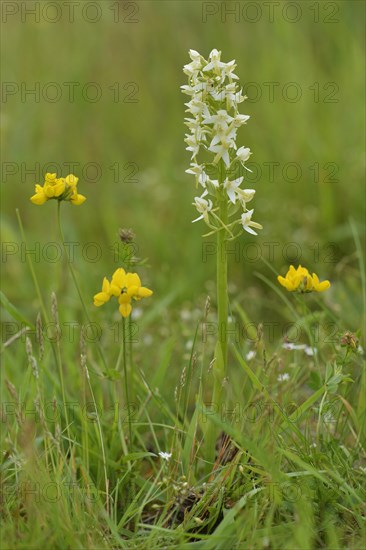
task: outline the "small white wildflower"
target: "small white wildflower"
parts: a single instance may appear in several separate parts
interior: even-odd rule
[[[244,229],[245,230],[249,233],[254,234],[252,235],[257,235],[257,233],[251,228],[253,227],[258,229],[262,229],[261,225],[251,220],[254,211],[253,209],[249,211],[242,214],[241,218],[241,222]]]
[[[190,64],[186,64],[183,69],[184,73],[188,75],[190,77],[196,77],[198,73],[202,68],[202,64],[204,60],[203,58],[197,51],[193,50],[189,50],[189,55],[192,61]]]
[[[198,181],[205,189],[210,185],[211,185],[215,188],[218,188],[219,186],[219,181],[210,179],[206,173],[204,172],[198,177]]]
[[[231,202],[234,204],[236,203],[236,196],[239,190],[238,189],[243,180],[243,176],[239,178],[234,180],[229,180],[227,177],[224,183],[224,187]]]
[[[216,164],[222,159],[227,167],[229,167],[231,162],[230,159],[229,151],[231,148],[235,148],[235,142],[232,135],[227,134],[217,135],[212,141],[208,149],[212,152],[216,153],[212,163]],[[215,143],[218,142],[218,144]]]
[[[236,155],[238,159],[242,162],[246,162],[249,158],[252,153],[251,153],[250,149],[242,146],[236,151]]]
[[[304,350],[305,354],[309,356],[313,356],[317,353],[317,349],[316,348],[312,348],[308,346],[306,346]]]
[[[229,128],[229,124],[235,119],[229,115],[226,110],[218,110],[216,115],[211,115],[206,117],[202,120],[202,124],[213,124],[213,127],[216,132],[225,131]],[[241,115],[244,116],[246,115]]]
[[[250,202],[253,198],[256,191],[252,189],[242,189],[238,188],[240,189],[236,189],[236,193],[238,197],[241,201],[248,202]]]
[[[294,350],[303,350],[307,356],[312,356],[317,353],[317,349],[306,345],[307,344],[295,344],[291,342],[286,342],[281,346],[285,349],[293,351]]]
[[[188,135],[187,133],[185,140],[187,144],[186,150],[191,151],[192,153],[192,159],[198,154],[200,145],[199,144],[195,135]]]
[[[189,50],[189,55],[192,60],[192,61],[196,61],[201,60],[203,59],[201,55],[196,50],[192,49]]]
[[[248,97],[242,95],[242,91],[240,89],[238,92],[236,83],[231,83],[226,85],[223,91],[219,95],[219,99],[226,100],[226,108],[229,109],[233,108],[237,104],[242,103]],[[248,115],[243,115],[246,116]]]
[[[256,356],[256,352],[254,350],[250,350],[246,355],[246,360],[249,361],[255,357]]]
[[[277,378],[277,381],[282,382],[287,381],[291,378],[290,377],[289,373],[282,373],[284,374],[279,374]]]
[[[191,174],[196,176],[196,180],[205,190],[208,183],[216,187],[220,186],[218,180],[214,180],[210,179],[204,169],[204,165],[200,165],[196,163],[191,163],[190,168],[185,171],[186,173]]]
[[[246,122],[250,119],[250,116],[248,115],[240,114],[238,113],[233,120],[234,120],[234,124],[237,128],[238,127],[247,123]],[[241,147],[238,150],[237,155],[238,157],[238,152],[245,148]],[[250,149],[248,149],[250,155]]]
[[[200,116],[204,115],[205,116],[209,113],[207,105],[202,101],[196,98],[194,98],[189,102],[188,102],[184,104],[188,107],[187,112],[189,112],[195,116]]]
[[[186,173],[194,175],[198,178],[199,177],[204,173],[204,165],[200,165],[196,163],[191,163],[190,168],[185,171]]]
[[[164,460],[169,461],[172,455],[172,453],[162,452],[160,452],[158,453],[160,457]]]
[[[281,346],[285,349],[290,350],[305,350],[306,346],[305,344],[295,344],[291,342],[286,342]]]
[[[221,62],[220,57],[221,59],[221,53],[217,49],[213,49],[210,54],[209,57],[210,62],[203,68],[204,73],[205,72],[210,71],[212,70],[219,74],[221,70],[221,69],[225,68],[225,63]]]
[[[195,203],[193,203],[196,207],[197,211],[201,214],[199,217],[192,221],[192,223],[196,222],[204,218],[207,223],[208,221],[208,212],[212,210],[213,206],[213,204],[211,200],[207,200],[201,197],[195,197]]]

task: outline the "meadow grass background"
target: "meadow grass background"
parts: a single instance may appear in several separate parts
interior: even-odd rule
[[[219,11],[204,18],[205,3],[168,1],[99,2],[102,18],[93,24],[81,16],[81,6],[75,10],[75,21],[71,24],[64,8],[61,21],[52,24],[43,17],[37,23],[29,14],[23,23],[18,13],[3,22],[2,55],[2,80],[31,88],[40,83],[40,102],[19,92],[2,99],[2,241],[22,245],[15,210],[19,208],[29,249],[39,246],[42,253],[49,242],[57,242],[56,205],[52,201],[39,208],[28,201],[38,177],[23,172],[54,163],[63,167],[61,176],[67,175],[66,163],[80,163],[73,171],[79,178],[79,191],[87,196],[87,202],[80,208],[62,205],[65,240],[77,242],[74,265],[91,318],[104,328],[102,344],[111,367],[119,352],[109,325],[119,319],[110,304],[98,310],[92,307],[92,296],[99,290],[102,278],[118,267],[111,247],[118,242],[118,227],[132,227],[137,235],[138,256],[149,260],[140,271],[144,283],[154,290],[154,296],[142,304],[135,360],[150,382],[160,381],[160,394],[174,409],[174,390],[191,353],[192,340],[208,294],[211,298],[214,322],[215,292],[215,255],[203,258],[203,225],[193,223],[194,178],[184,173],[190,161],[184,145],[184,101],[179,86],[187,82],[181,68],[187,61],[190,47],[207,56],[214,47],[221,50],[225,62],[236,58],[240,80],[249,96],[240,111],[252,117],[239,134],[240,144],[251,147],[253,160],[261,170],[261,177],[246,186],[256,188],[255,219],[265,227],[257,238],[246,234],[238,241],[240,254],[257,252],[261,258],[256,261],[234,257],[229,261],[231,306],[247,323],[276,325],[274,340],[264,328],[268,356],[277,352],[281,358],[282,327],[294,320],[290,310],[262,277],[275,283],[275,273],[283,274],[292,261],[298,263],[294,250],[301,251],[301,263],[332,283],[331,289],[319,298],[331,313],[333,325],[321,325],[324,351],[319,368],[336,357],[334,337],[348,329],[362,337],[363,299],[357,234],[362,242],[364,207],[364,2],[316,2],[320,22],[314,22],[313,2],[296,2],[302,14],[298,22],[287,21],[294,16],[287,2],[280,3],[271,22],[266,7],[258,1],[262,15],[253,23],[253,12],[242,12],[247,2],[238,2],[241,14],[237,23],[229,14],[225,22],[222,3],[209,3]],[[52,291],[58,295],[60,322],[86,322],[64,260],[52,263],[41,255],[34,267],[48,308]],[[24,318],[34,323],[40,306],[25,259],[20,252],[3,257],[3,292]],[[4,376],[24,395],[30,376],[23,338],[3,350]],[[62,341],[68,397],[76,398],[81,385],[78,377],[78,342],[66,338]],[[94,81],[103,93],[95,104],[84,99],[80,89]],[[96,242],[103,255],[97,262],[90,262],[81,251],[83,244]],[[53,103],[41,96],[49,82],[56,82],[62,90],[61,99]],[[19,544],[38,544],[49,532],[45,526],[33,536],[21,534]],[[298,101],[292,102],[283,97],[283,88],[293,81],[302,92]],[[96,547],[107,542],[90,538],[67,541],[68,547]],[[309,396],[305,375],[299,375],[292,395]],[[249,391],[238,364],[231,358],[232,378]],[[288,182],[294,171],[282,172],[289,162],[302,167],[298,182]],[[92,167],[83,179],[82,167],[97,162],[102,174],[95,183]],[[67,531],[59,520],[53,543],[57,546]],[[303,531],[296,532],[291,544],[307,548]],[[353,404],[360,401],[358,382],[346,397]],[[69,102],[66,82],[76,82],[75,99]],[[353,379],[360,381],[361,363],[359,357],[353,366]],[[276,82],[273,101],[269,98],[267,82]],[[253,341],[241,340],[243,354],[253,347]],[[271,179],[265,163],[279,163]],[[113,21],[112,5],[119,5],[119,22]],[[299,357],[297,367],[308,368],[310,360]],[[112,88],[118,82],[121,98],[116,102]],[[5,334],[12,316],[4,310]],[[51,375],[46,385],[50,399],[53,393]],[[92,363],[97,369],[95,346],[91,345]],[[319,178],[314,178],[313,164],[319,165]],[[133,92],[134,103],[126,102],[126,95]],[[156,423],[163,411],[153,409]],[[151,433],[145,436],[146,449],[151,443]],[[274,256],[269,256],[269,243],[274,243]],[[132,183],[127,180],[132,168],[135,172]],[[114,531],[114,544],[123,544]],[[118,179],[111,165],[120,167]],[[5,448],[12,439],[5,434]],[[11,528],[9,538],[16,547]],[[310,307],[319,310],[316,300]],[[100,385],[97,375],[91,381]],[[263,96],[254,97],[259,88]],[[16,173],[7,173],[11,165]],[[257,248],[246,249],[253,242]]]

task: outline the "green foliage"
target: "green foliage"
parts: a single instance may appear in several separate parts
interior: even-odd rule
[[[4,249],[2,380],[2,548],[238,549],[247,548],[364,548],[365,533],[365,489],[366,381],[362,347],[365,286],[360,187],[363,176],[363,3],[336,1],[338,23],[323,22],[328,13],[319,2],[319,18],[301,1],[302,19],[294,24],[282,17],[283,2],[272,23],[264,13],[258,23],[216,15],[203,20],[203,2],[138,2],[138,23],[115,22],[108,2],[101,2],[103,18],[93,25],[76,13],[74,23],[10,19],[4,24],[3,81],[42,87],[56,81],[64,92],[59,102],[22,100],[20,92],[4,100],[3,145],[2,222]],[[213,377],[221,365],[212,363],[215,353],[215,242],[201,239],[202,226],[192,225],[194,186],[186,173],[190,155],[184,150],[184,108],[179,86],[186,81],[181,69],[191,47],[207,55],[214,46],[223,51],[224,60],[237,59],[240,79],[248,88],[242,111],[252,117],[238,139],[255,151],[253,173],[246,186],[257,188],[256,209],[264,228],[259,237],[242,236],[229,258],[230,303],[227,406],[218,408],[211,401]],[[93,308],[92,301],[103,276],[121,263],[132,264],[155,295],[139,307],[130,329],[128,350],[134,389],[134,402],[126,404],[123,371],[115,372],[122,338],[120,315]],[[58,240],[54,203],[38,207],[28,202],[39,174],[24,173],[52,162],[58,164],[64,177],[70,171],[79,177],[78,189],[88,197],[82,206],[63,205],[65,241],[74,244],[72,264],[86,306],[87,317],[67,268],[67,259]],[[291,262],[301,263],[333,283],[325,295],[307,298],[304,307],[276,283],[276,274],[285,272]],[[212,424],[220,435],[214,460],[206,454],[204,435]],[[87,82],[97,82],[103,91],[100,102],[87,102],[81,91]],[[131,227],[137,236],[131,248],[120,244],[118,228]],[[284,86],[295,81],[303,93],[297,103],[286,100]],[[282,347],[287,337],[317,353]],[[86,168],[92,161],[102,169],[97,182]],[[74,101],[68,101],[66,82],[77,82]],[[301,178],[293,182],[290,162],[301,166]],[[267,82],[275,82],[273,102],[269,99]],[[122,16],[132,9],[118,1]],[[60,256],[52,261],[50,242]],[[10,176],[4,163],[16,163]],[[20,211],[23,229],[19,229],[16,208]],[[125,101],[133,93],[138,103]],[[96,335],[87,318],[99,328]],[[173,454],[167,461],[160,452]],[[66,164],[81,163],[68,170]]]

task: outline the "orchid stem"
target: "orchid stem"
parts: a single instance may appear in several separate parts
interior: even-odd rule
[[[226,239],[226,232],[224,228],[218,232],[217,239],[218,248],[217,253],[217,297],[218,319],[218,341],[220,342],[224,369],[224,376],[226,375],[227,363],[228,329],[227,331],[228,317],[228,301],[227,278],[227,268]],[[227,223],[227,201],[223,199],[220,203],[220,217],[224,225]]]
[[[227,237],[226,230],[223,228],[217,232],[217,299],[218,325],[217,327],[218,335],[213,368],[214,383],[212,401],[215,411],[221,413],[223,402],[223,386],[227,371],[228,339],[228,309],[227,266],[226,241]],[[212,421],[208,426],[206,435],[207,449],[209,462],[214,462],[215,456],[215,446],[218,434],[218,430]],[[219,216],[225,226],[228,216],[227,207],[227,200],[220,200],[219,208],[220,212]]]

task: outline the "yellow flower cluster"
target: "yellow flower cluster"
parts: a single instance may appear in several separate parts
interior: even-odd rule
[[[314,272],[311,276],[308,270],[300,265],[296,269],[291,265],[285,277],[279,276],[277,278],[278,282],[288,290],[292,292],[295,291],[302,293],[315,291],[318,292],[322,292],[326,290],[330,287],[330,282],[327,280],[320,282],[318,277]]]
[[[120,314],[125,318],[129,316],[132,310],[131,299],[138,300],[150,296],[154,293],[148,288],[141,286],[141,281],[137,273],[126,273],[123,268],[118,268],[114,273],[110,282],[105,276],[102,286],[102,291],[98,293],[94,296],[94,304],[96,307],[100,307],[110,300],[112,296],[118,297],[119,309]]]
[[[35,185],[35,194],[30,199],[35,205],[41,205],[50,199],[65,200],[70,202],[75,205],[81,205],[86,200],[85,196],[78,194],[77,189],[78,178],[72,174],[69,175],[64,178],[63,177],[57,178],[56,173],[46,173],[44,185],[42,186],[38,184]]]

